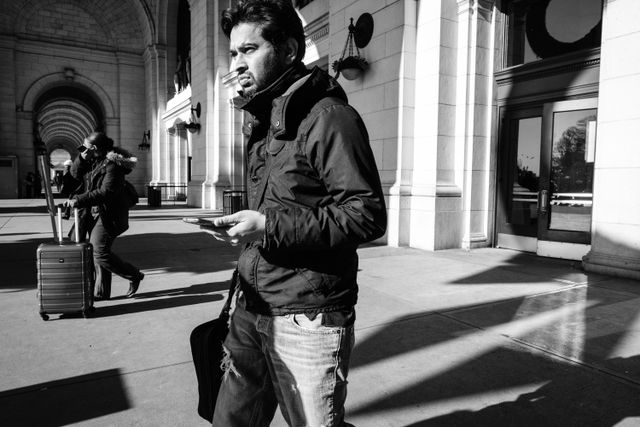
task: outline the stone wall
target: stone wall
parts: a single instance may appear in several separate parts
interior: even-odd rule
[[[640,144],[637,139],[640,134],[640,51],[637,47],[640,43],[640,3],[634,0],[610,0],[604,3],[603,19],[597,140],[595,159],[592,235],[592,249],[584,259],[584,266],[588,270],[640,279],[640,193],[636,188],[640,178]]]

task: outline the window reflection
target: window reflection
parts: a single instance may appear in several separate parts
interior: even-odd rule
[[[601,32],[602,0],[510,0],[507,5],[507,39],[505,65],[508,67],[568,53],[583,49],[594,48],[600,46]]]
[[[541,117],[533,117],[514,121],[513,125],[517,127],[517,139],[516,143],[517,149],[515,167],[513,171],[513,185],[511,201],[510,223],[518,225],[537,225],[538,196],[540,173],[540,164],[539,157],[541,141]]]
[[[553,142],[550,186],[551,196],[550,213],[551,211],[549,229],[590,232],[593,192],[593,179],[595,140],[596,109],[559,112],[553,114]]]

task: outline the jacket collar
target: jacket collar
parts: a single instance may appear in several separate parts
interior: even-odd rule
[[[301,62],[290,68],[267,88],[259,92],[253,97],[249,99],[239,96],[232,100],[234,107],[246,111],[252,115],[254,119],[247,121],[255,128],[270,120],[270,124],[275,138],[283,138],[296,132],[300,122],[316,102],[325,97],[331,96],[347,101],[346,94],[338,82],[324,71],[317,67],[310,71]],[[252,132],[249,127],[242,130],[247,136]]]
[[[108,152],[105,159],[120,166],[129,171],[136,167],[138,159],[130,154],[127,150],[118,147],[114,147],[112,151]]]
[[[129,173],[136,167],[138,159],[132,155],[126,150],[122,148],[118,147],[114,147],[111,151],[109,151],[103,159],[95,160],[92,166],[92,170],[96,171],[105,167],[110,162],[124,168],[125,173]]]
[[[271,125],[273,129],[273,134],[275,138],[284,138],[295,134],[301,121],[308,113],[312,106],[316,104],[320,99],[327,97],[335,97],[347,101],[347,97],[345,92],[336,80],[331,77],[324,71],[316,66],[310,73],[299,79],[290,86],[285,93],[280,96],[273,101],[271,116]]]
[[[308,71],[302,62],[298,62],[287,69],[279,78],[266,88],[249,98],[239,95],[232,100],[234,107],[248,112],[254,116],[261,117],[268,117],[271,107],[272,101],[281,95],[297,80],[302,76],[308,73]]]

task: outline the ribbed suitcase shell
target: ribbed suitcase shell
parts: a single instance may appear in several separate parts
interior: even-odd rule
[[[44,320],[48,320],[48,314],[59,313],[81,312],[87,318],[93,310],[93,291],[92,287],[94,274],[92,248],[91,244],[87,243],[66,242],[60,243],[42,243],[37,250],[38,282],[38,295],[40,307],[40,314]]]

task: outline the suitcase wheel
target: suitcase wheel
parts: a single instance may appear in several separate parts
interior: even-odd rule
[[[41,318],[45,321],[49,320],[49,316],[45,313],[40,313]]]

